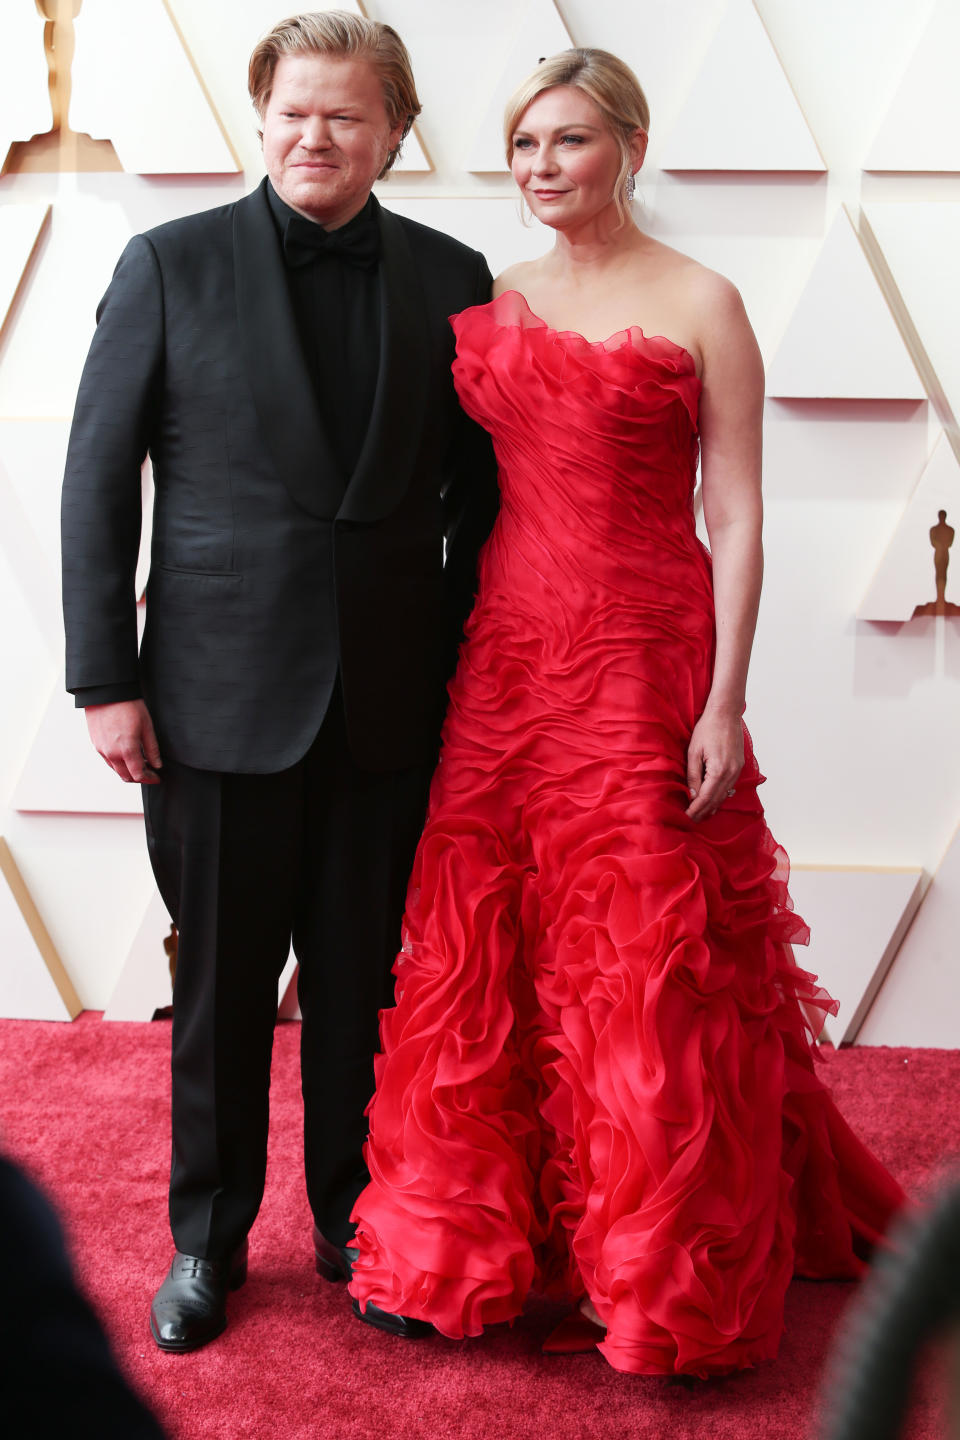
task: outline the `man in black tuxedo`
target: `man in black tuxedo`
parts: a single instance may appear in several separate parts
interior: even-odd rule
[[[246,1237],[262,1198],[266,1158],[270,1062],[278,979],[292,941],[299,960],[306,1169],[318,1270],[331,1278],[349,1273],[352,1206],[367,1177],[361,1155],[380,1007],[390,1002],[389,972],[460,629],[473,597],[477,553],[495,514],[495,478],[488,438],[459,411],[451,380],[451,313],[489,298],[491,278],[483,257],[448,237],[383,210],[371,194],[420,109],[406,51],[393,29],[340,11],[284,20],[254,50],[249,88],[260,119],[268,179],[243,201],[163,225],[129,242],[102,303],[77,402],[64,485],[63,540],[68,682],[100,753],[124,780],[142,782],[151,863],[180,937],[173,1020],[173,1154],[169,1207],[177,1255],[151,1310],[151,1331],[161,1349],[190,1351],[224,1329],[227,1291],[246,1277]],[[157,487],[146,624],[138,659],[134,579],[140,527],[140,467],[149,451]],[[412,1333],[404,1318],[374,1314],[374,1323]]]

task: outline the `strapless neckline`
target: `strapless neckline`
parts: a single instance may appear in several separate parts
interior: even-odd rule
[[[663,344],[669,346],[688,362],[692,376],[698,385],[702,385],[693,356],[683,345],[664,335],[648,336],[639,325],[625,326],[605,339],[590,340],[581,333],[572,329],[558,329],[552,326],[534,311],[522,293],[513,289],[507,289],[486,304],[475,308],[485,309],[497,306],[507,297],[514,297],[521,303],[530,319],[540,328],[559,339],[570,338],[593,350],[602,350],[609,353],[614,349],[629,345],[635,346],[634,336],[638,336],[647,345]],[[509,326],[510,322],[501,320],[494,314],[494,323],[503,326]]]

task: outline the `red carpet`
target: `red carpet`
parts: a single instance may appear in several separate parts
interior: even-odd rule
[[[71,1025],[0,1021],[0,1141],[45,1187],[64,1218],[82,1282],[100,1309],[122,1364],[177,1440],[334,1440],[428,1437],[432,1440],[594,1440],[811,1437],[821,1372],[839,1316],[855,1292],[852,1286],[794,1282],[787,1302],[787,1329],[778,1361],[730,1379],[704,1384],[629,1377],[609,1369],[597,1355],[548,1360],[539,1353],[540,1342],[562,1311],[533,1300],[523,1320],[471,1342],[398,1342],[364,1327],[351,1315],[344,1289],[323,1283],[313,1274],[309,1216],[300,1166],[299,1026],[278,1027],[274,1070],[272,1134],[266,1200],[251,1238],[251,1279],[231,1302],[229,1330],[208,1348],[188,1357],[162,1355],[146,1329],[149,1303],[172,1254],[164,1209],[169,1147],[168,1025],[103,1024],[90,1012]],[[823,1069],[847,1118],[911,1192],[922,1193],[942,1170],[960,1159],[960,1051],[856,1049],[827,1055]],[[935,1398],[922,1392],[915,1406],[908,1440],[933,1440],[944,1433]]]

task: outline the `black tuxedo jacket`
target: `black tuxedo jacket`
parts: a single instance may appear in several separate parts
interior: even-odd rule
[[[98,326],[80,385],[64,481],[62,528],[68,687],[81,702],[144,695],[164,753],[199,769],[266,773],[286,768],[304,755],[319,727],[340,667],[351,752],[365,768],[384,770],[422,763],[433,756],[457,639],[473,596],[477,553],[497,509],[494,466],[489,438],[460,411],[450,377],[453,343],[448,315],[490,297],[490,273],[482,256],[444,235],[376,207],[382,237],[380,367],[368,433],[353,476],[340,474],[323,428],[298,337],[278,237],[263,184],[241,201],[169,223],[130,240],[98,312]],[[147,451],[152,457],[156,494],[145,631],[138,658],[134,582],[141,518],[140,466]]]

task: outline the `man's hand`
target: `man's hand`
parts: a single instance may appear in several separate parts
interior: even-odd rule
[[[126,782],[153,784],[159,783],[158,770],[163,766],[152,720],[142,699],[107,704],[86,706],[85,711],[89,733],[94,747],[111,768]]]

